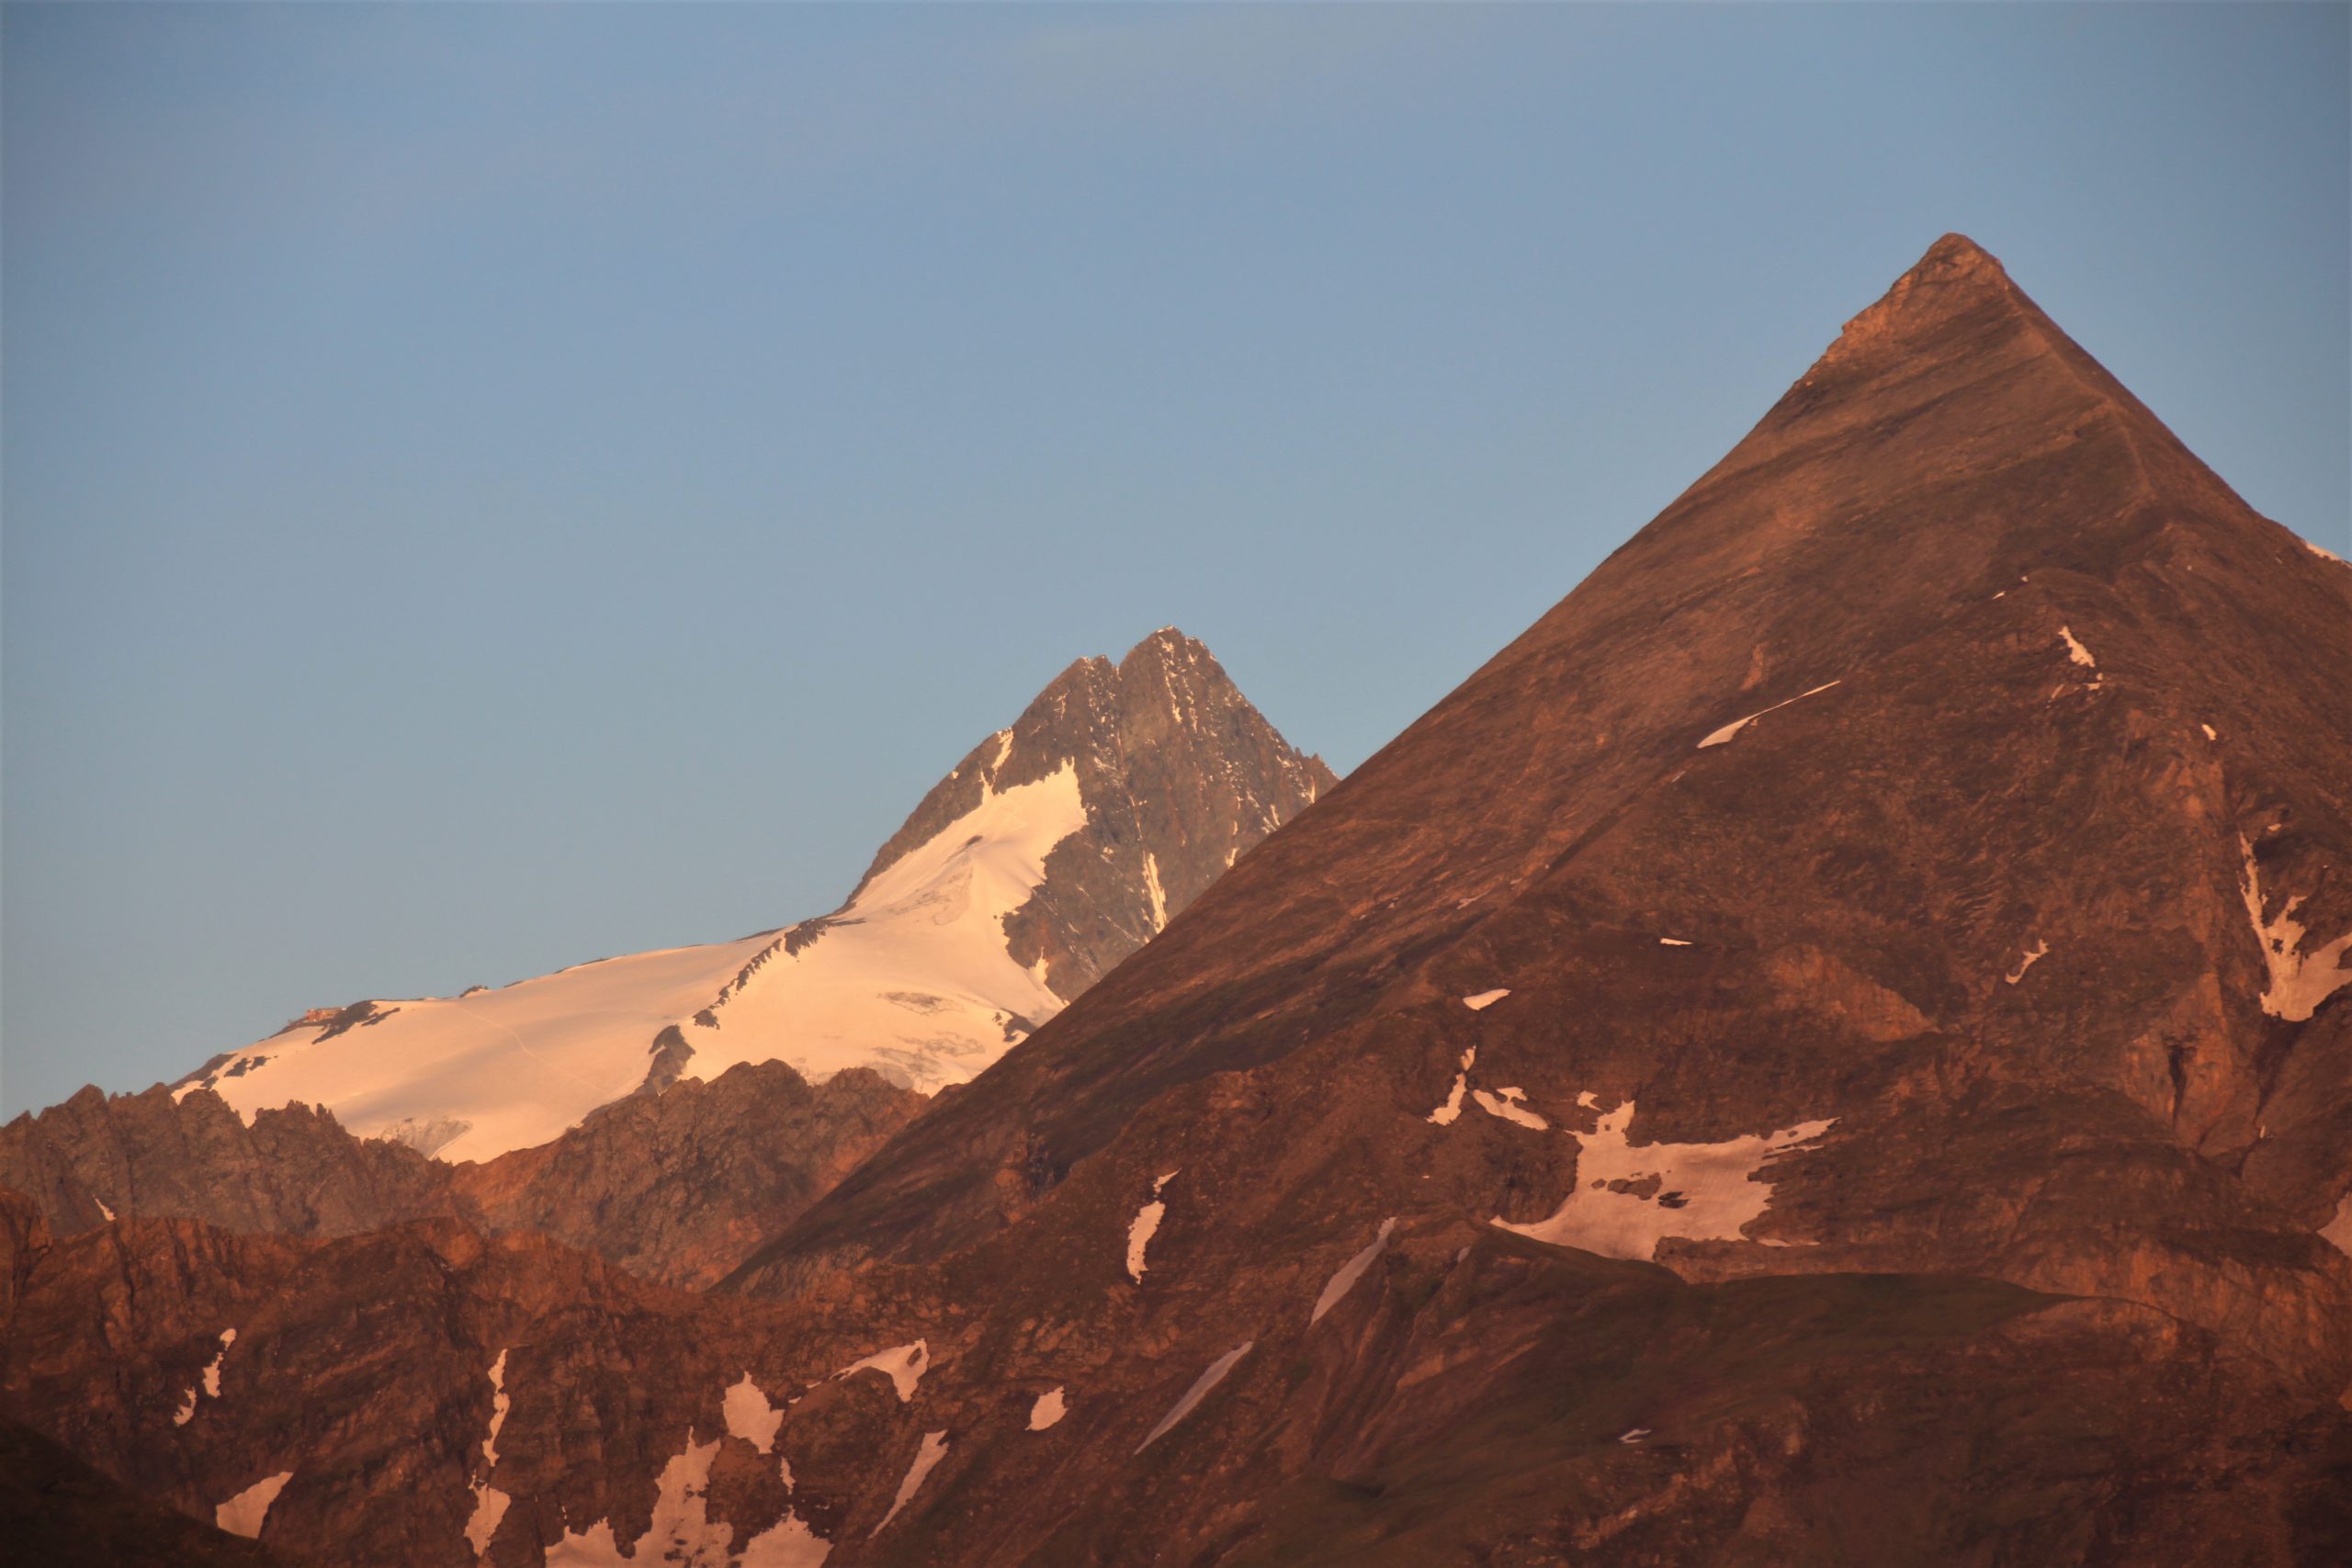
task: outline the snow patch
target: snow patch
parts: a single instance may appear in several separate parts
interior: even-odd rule
[[[476,1504],[465,1529],[465,1538],[478,1559],[487,1549],[511,1506],[512,1499],[500,1489],[483,1483],[476,1483],[471,1486]]]
[[[2301,950],[2307,928],[2291,917],[2304,899],[2300,894],[2287,898],[2273,918],[2265,920],[2265,897],[2260,886],[2258,867],[2249,843],[2241,836],[2244,873],[2241,892],[2263,954],[2269,983],[2259,1000],[2263,1012],[2292,1021],[2307,1020],[2324,998],[2352,979],[2352,967],[2343,963],[2347,950],[2352,948],[2352,931],[2307,953]]]
[[[751,1441],[758,1451],[763,1454],[772,1453],[775,1438],[784,1419],[784,1409],[772,1404],[747,1370],[741,1380],[725,1390],[722,1406],[724,1419],[729,1435]]]
[[[2218,740],[2218,735],[2214,728],[2209,724],[2200,724],[2200,728],[2209,740]]]
[[[1498,988],[1462,998],[1463,1004],[1475,1011],[1483,1010],[1511,994],[1508,988]]]
[[[2345,558],[2324,547],[2308,540],[2301,540],[2304,547],[2312,554],[2325,560],[2340,565],[2352,565],[2346,562]]]
[[[1651,1428],[1634,1427],[1622,1435],[1617,1440],[1622,1444],[1631,1445],[1638,1442],[1651,1434]]]
[[[1393,1216],[1381,1224],[1373,1241],[1355,1254],[1330,1278],[1318,1295],[1310,1314],[1310,1325],[1317,1322],[1347,1295],[1355,1283],[1385,1250],[1396,1222]]]
[[[913,1342],[876,1352],[855,1362],[835,1374],[834,1381],[845,1379],[862,1371],[872,1370],[881,1371],[889,1378],[901,1403],[910,1402],[923,1374],[928,1369],[927,1340],[920,1338]]]
[[[1661,945],[1679,947],[1687,947],[1694,944],[1689,941],[1668,937],[1661,937],[1657,940]]]
[[[1441,1126],[1451,1125],[1459,1116],[1466,1089],[1466,1074],[1476,1059],[1476,1046],[1472,1046],[1464,1051],[1461,1059],[1461,1071],[1457,1074],[1446,1100],[1428,1114],[1424,1120]]]
[[[2030,949],[2024,950],[2016,966],[2007,973],[2004,977],[2007,984],[2014,985],[2018,983],[2033,964],[2049,952],[2047,942],[2038,939]]]
[[[1154,854],[1147,850],[1145,856],[1146,885],[1152,913],[1153,931],[1157,932],[1165,929],[1168,921],[1167,901]]]
[[[184,1391],[183,1402],[174,1414],[175,1426],[185,1426],[190,1421],[196,1412],[198,1402],[198,1391],[193,1385]]]
[[[2352,1255],[2352,1193],[2348,1193],[2339,1202],[2336,1212],[2329,1223],[2319,1231],[2320,1235],[2348,1255]]]
[[[510,1409],[510,1398],[503,1384],[509,1350],[502,1348],[487,1373],[493,1395],[492,1410],[486,1435],[482,1442],[483,1478],[470,1484],[476,1503],[464,1533],[477,1558],[485,1551],[512,1503],[509,1495],[488,1483],[497,1462],[496,1441]]]
[[[111,1224],[116,1220],[116,1213],[103,1199],[92,1194],[93,1200],[100,1211],[106,1222]]]
[[[544,1561],[551,1568],[640,1568],[649,1563],[676,1564],[680,1568],[734,1568],[733,1525],[707,1517],[707,1494],[710,1469],[720,1442],[695,1443],[689,1429],[684,1451],[668,1461],[657,1481],[658,1492],[649,1528],[623,1555],[609,1521],[599,1521],[584,1533],[574,1533],[567,1527],[563,1539],[547,1550]]]
[[[1650,1260],[1660,1239],[1670,1238],[1742,1240],[1747,1224],[1764,1213],[1770,1199],[1770,1182],[1754,1179],[1776,1155],[1819,1137],[1836,1122],[1834,1118],[1711,1144],[1630,1144],[1626,1135],[1636,1104],[1629,1100],[1600,1117],[1593,1133],[1580,1134],[1576,1185],[1552,1217],[1531,1224],[1517,1224],[1497,1217],[1493,1224],[1544,1243],[1578,1247],[1610,1257]]]
[[[1138,1455],[1192,1412],[1225,1378],[1235,1364],[1253,1348],[1255,1341],[1249,1341],[1221,1356],[1207,1368],[1171,1409],[1151,1430],[1136,1450]]]
[[[1706,749],[1726,743],[1736,737],[1744,728],[1770,713],[1839,684],[1840,681],[1832,681],[1736,720],[1711,732],[1697,743],[1697,749]]]
[[[831,1551],[831,1543],[814,1533],[812,1528],[788,1509],[775,1525],[753,1537],[746,1545],[738,1568],[821,1568]]]
[[[510,1410],[510,1397],[503,1387],[503,1377],[509,1352],[503,1348],[486,1373],[493,1393],[493,1407],[486,1436],[481,1447],[486,1466],[493,1467],[497,1461],[496,1440]]]
[[[1027,1429],[1031,1431],[1039,1431],[1050,1428],[1063,1419],[1067,1411],[1064,1387],[1058,1386],[1036,1398],[1029,1416]]]
[[[2081,667],[2096,669],[2097,665],[2094,656],[2072,633],[2068,626],[2061,626],[2060,636],[2067,650],[2071,661]]]
[[[1132,1279],[1139,1283],[1145,1275],[1147,1248],[1165,1216],[1166,1204],[1159,1196],[1167,1185],[1180,1171],[1170,1170],[1157,1178],[1152,1189],[1152,1198],[1139,1208],[1130,1225],[1125,1254],[1125,1268]]]
[[[237,1337],[237,1330],[232,1327],[222,1331],[219,1337],[219,1350],[201,1374],[202,1389],[206,1396],[215,1399],[220,1397],[220,1374],[225,1357]],[[192,1415],[194,1395],[191,1390],[189,1411]]]
[[[877,1535],[890,1523],[915,1495],[928,1476],[944,1456],[947,1446],[947,1431],[944,1429],[925,1433],[909,1470],[901,1482],[890,1508],[869,1535]]]
[[[250,1540],[258,1538],[269,1511],[294,1472],[288,1471],[263,1479],[216,1506],[216,1527],[223,1531]]]
[[[1523,1089],[1515,1087],[1500,1089],[1491,1093],[1483,1089],[1471,1091],[1473,1100],[1492,1115],[1533,1130],[1547,1130],[1550,1124],[1543,1116],[1529,1110],[1521,1103],[1524,1098]]]

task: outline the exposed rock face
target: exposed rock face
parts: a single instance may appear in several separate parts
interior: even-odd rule
[[[441,1169],[402,1144],[353,1139],[329,1112],[300,1104],[257,1112],[247,1124],[215,1094],[199,1090],[177,1099],[161,1086],[138,1094],[109,1098],[93,1087],[36,1115],[24,1113],[0,1129],[0,1184],[31,1197],[53,1230],[67,1235],[103,1224],[112,1216],[191,1214],[232,1230],[338,1235],[413,1218],[462,1213]]]
[[[1250,704],[1203,644],[1170,627],[1151,635],[1116,664],[1099,657],[1074,663],[1043,692],[1010,731],[984,742],[933,790],[877,855],[861,887],[976,807],[985,782],[1005,790],[1072,763],[1086,810],[1086,824],[1056,845],[1045,863],[1046,880],[1005,922],[1012,957],[1025,966],[1043,961],[1054,992],[1073,998],[1163,928],[1262,836],[1294,817],[1338,781],[1319,758],[1298,753]]]
[[[283,1568],[283,1560],[254,1542],[212,1528],[130,1491],[57,1445],[18,1424],[0,1422],[0,1539],[6,1540],[12,1561],[49,1568]]]
[[[1459,1069],[1469,1091],[1517,1089],[1544,1130],[1512,1125],[1521,1175],[1491,1213],[1560,1239],[1652,1233],[1638,1252],[1695,1279],[1802,1269],[1948,1269],[2143,1302],[2222,1332],[2321,1387],[2352,1377],[2352,1275],[2321,1231],[2352,1186],[2347,1084],[2335,940],[2352,929],[2352,573],[2251,512],[1973,246],[1949,238],[1860,318],[1738,447],[1552,612],[998,1071],[910,1128],[772,1248],[771,1257],[936,1257],[990,1235],[1173,1088],[1238,1069],[1285,1070],[1305,1045],[1347,1038],[1359,1056],[1418,1058],[1434,1106]],[[1570,1185],[1588,1140],[1709,1149],[1821,1122],[1826,1133],[1771,1159],[1771,1209],[1729,1230],[1670,1184],[1592,1197]],[[1458,998],[1496,987],[1509,996],[1474,1014]]]
[[[428,1216],[457,1219],[493,1231],[537,1230],[643,1276],[690,1288],[709,1284],[789,1222],[922,1109],[923,1098],[862,1068],[844,1071],[814,1089],[786,1065],[773,1062],[735,1067],[711,1083],[687,1078],[658,1093],[629,1097],[598,1111],[554,1143],[478,1165],[446,1166],[394,1140],[356,1140],[324,1111],[303,1106],[257,1112],[250,1129],[209,1090],[175,1097],[161,1088],[108,1100],[94,1089],[0,1129],[0,1184],[16,1189],[47,1230],[70,1236],[120,1218],[189,1217],[233,1232],[334,1237]]]
[[[2352,1175],[2345,936],[2352,576],[2246,510],[1973,248],[1942,241],[1714,470],[1451,698],[1203,895],[1167,931],[976,1081],[939,1099],[734,1279],[735,1291],[687,1297],[536,1237],[481,1238],[447,1220],[325,1242],[231,1236],[186,1222],[126,1222],[51,1244],[20,1207],[5,1409],[119,1480],[202,1517],[282,1475],[258,1534],[290,1562],[352,1563],[2320,1563],[2352,1557],[2352,1265],[2335,1242]]]
[[[454,1168],[451,1183],[494,1231],[536,1231],[597,1255],[634,1273],[686,1288],[706,1287],[729,1271],[762,1240],[777,1232],[921,1111],[924,1099],[861,1067],[843,1070],[814,1088],[781,1062],[732,1067],[713,1083],[685,1078],[660,1094],[629,1098],[605,1108],[552,1144]]]
[[[1292,749],[1242,696],[1202,646],[1170,628],[1145,640],[1116,667],[1099,658],[1072,665],[1010,728],[989,738],[932,792],[880,853],[847,904],[829,916],[734,942],[605,959],[492,991],[311,1011],[262,1043],[216,1057],[185,1083],[210,1088],[243,1115],[291,1101],[324,1106],[362,1136],[392,1136],[455,1162],[548,1144],[601,1104],[684,1078],[713,1079],[736,1064],[782,1060],[813,1081],[857,1066],[925,1092],[971,1077],[1163,925],[1246,850],[1334,782],[1327,767]]]

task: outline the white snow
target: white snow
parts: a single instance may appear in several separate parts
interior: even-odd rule
[[[1253,1340],[1222,1355],[1207,1368],[1168,1413],[1150,1431],[1135,1451],[1139,1454],[1187,1416],[1221,1382],[1237,1362],[1254,1347]]]
[[[1576,1185],[1553,1216],[1529,1224],[1496,1218],[1492,1224],[1539,1241],[1573,1247],[1611,1257],[1648,1260],[1663,1238],[1745,1240],[1745,1227],[1766,1212],[1771,1184],[1755,1179],[1776,1155],[1821,1136],[1836,1119],[1808,1122],[1764,1134],[1741,1136],[1717,1143],[1632,1145],[1625,1134],[1636,1110],[1630,1099],[1600,1118],[1592,1134],[1579,1135]],[[1635,1183],[1635,1190],[1611,1191],[1611,1182]]]
[[[1659,937],[1659,942],[1661,945],[1679,947],[1686,947],[1693,944],[1688,941],[1668,937]]]
[[[733,1064],[780,1055],[813,1081],[852,1066],[868,1066],[926,1092],[973,1077],[1009,1049],[1000,1017],[1010,1012],[1043,1023],[1065,1005],[1034,968],[1016,963],[1008,951],[1002,920],[1026,902],[1045,879],[1043,863],[1055,845],[1087,824],[1074,762],[1066,762],[1053,774],[999,793],[986,781],[977,807],[877,874],[827,929],[796,955],[777,952],[713,1010],[715,1028],[686,1020],[682,1032],[695,1052],[689,1070],[707,1079]]]
[[[493,1407],[486,1436],[481,1446],[486,1467],[493,1467],[497,1461],[496,1440],[509,1412],[511,1400],[503,1386],[503,1377],[509,1351],[502,1348],[487,1373],[493,1393]]]
[[[2217,731],[2209,724],[2200,724],[2200,728],[2209,741],[2218,739]]]
[[[2336,1212],[2330,1221],[2318,1234],[2342,1251],[2352,1255],[2352,1193],[2347,1193],[2339,1202]]]
[[[1459,1116],[1466,1089],[1468,1070],[1476,1061],[1476,1046],[1465,1050],[1461,1059],[1461,1070],[1456,1076],[1446,1100],[1426,1116],[1428,1122],[1441,1126],[1451,1125]]]
[[[2018,984],[2033,964],[2049,952],[2046,941],[2037,939],[2032,948],[2024,950],[2016,966],[2004,976],[2006,983],[2012,985]]]
[[[1697,743],[1697,749],[1705,749],[1727,743],[1749,724],[1770,713],[1839,684],[1839,681],[1832,681],[1725,725],[1711,732]]]
[[[476,1159],[550,1141],[594,1108],[633,1091],[645,1077],[652,1039],[664,1027],[705,1006],[773,939],[763,934],[732,943],[653,952],[594,963],[466,997],[380,1002],[389,1016],[322,1041],[319,1026],[293,1029],[248,1047],[211,1075],[213,1088],[248,1123],[256,1111],[295,1101],[324,1105],[349,1130],[361,1136],[401,1136],[448,1160]],[[237,1076],[222,1076],[240,1060],[260,1064]]]
[[[294,1472],[288,1471],[263,1479],[216,1506],[216,1527],[225,1532],[248,1539],[257,1539],[265,1524],[268,1512]]]
[[[1508,988],[1497,988],[1461,998],[1463,1003],[1473,1010],[1483,1010],[1511,994]]]
[[[1041,884],[1046,853],[1086,821],[1074,762],[1053,774],[999,793],[986,778],[977,807],[884,869],[797,955],[785,951],[785,932],[608,959],[469,996],[379,1002],[379,1019],[322,1040],[323,1026],[296,1027],[238,1051],[203,1078],[243,1117],[291,1101],[323,1105],[359,1136],[398,1136],[447,1160],[481,1159],[551,1141],[594,1109],[633,1092],[645,1078],[655,1035],[675,1024],[694,1049],[685,1075],[710,1079],[737,1063],[782,1057],[814,1080],[851,1066],[867,1066],[925,1091],[970,1078],[1010,1047],[1000,1019],[1013,1012],[1039,1023],[1062,1009],[1062,999],[1008,953],[1001,921]],[[693,1021],[707,1010],[716,1027]]]
[[[649,1528],[623,1555],[610,1522],[599,1520],[582,1534],[567,1529],[562,1539],[547,1550],[544,1561],[551,1568],[640,1568],[649,1563],[676,1564],[680,1568],[735,1568],[737,1558],[731,1548],[734,1526],[707,1517],[707,1492],[711,1464],[719,1450],[719,1442],[695,1443],[689,1429],[684,1450],[668,1461],[657,1481],[658,1491]]]
[[[2345,558],[2324,547],[2308,540],[2301,540],[2305,548],[2312,554],[2331,562],[2340,565],[2352,564],[2346,562]]]
[[[922,1377],[928,1369],[927,1340],[920,1338],[916,1341],[878,1351],[853,1363],[834,1375],[834,1381],[845,1379],[862,1371],[872,1370],[881,1371],[889,1378],[901,1403],[910,1403]]]
[[[510,1398],[503,1384],[509,1351],[502,1348],[487,1373],[493,1393],[492,1412],[481,1447],[483,1461],[482,1479],[470,1483],[476,1504],[464,1533],[477,1558],[485,1551],[512,1503],[508,1495],[488,1483],[497,1462],[496,1441],[510,1409]]]
[[[1492,1093],[1483,1089],[1472,1091],[1471,1099],[1490,1114],[1531,1129],[1540,1131],[1548,1129],[1549,1123],[1543,1116],[1525,1108],[1521,1102],[1524,1098],[1523,1090],[1514,1087],[1499,1089]]]
[[[748,1540],[737,1568],[820,1568],[830,1554],[831,1543],[814,1533],[810,1526],[788,1509],[776,1524]]]
[[[116,1220],[116,1213],[103,1199],[92,1194],[93,1200],[100,1210],[105,1221],[110,1224]]]
[[[1385,1250],[1396,1222],[1393,1216],[1381,1224],[1373,1241],[1349,1258],[1324,1286],[1313,1306],[1310,1315],[1310,1325],[1317,1321],[1344,1298],[1356,1282]]]
[[[183,1402],[174,1414],[174,1425],[184,1426],[194,1416],[198,1403],[198,1391],[193,1385],[184,1391]]]
[[[871,1534],[877,1535],[891,1522],[920,1488],[924,1481],[944,1457],[947,1447],[947,1432],[944,1429],[925,1433],[909,1470],[900,1483],[891,1506]]]
[[[760,1453],[772,1453],[774,1439],[784,1419],[784,1408],[772,1404],[747,1370],[741,1381],[724,1391],[722,1411],[729,1435],[751,1441]]]
[[[1146,1255],[1148,1245],[1165,1216],[1166,1205],[1160,1195],[1168,1184],[1180,1171],[1170,1170],[1159,1177],[1153,1184],[1151,1199],[1140,1207],[1130,1224],[1125,1258],[1126,1270],[1138,1284],[1146,1272]]]
[[[1165,929],[1168,921],[1167,903],[1155,856],[1150,851],[1145,852],[1145,868],[1147,889],[1152,911],[1153,931],[1157,932]]]
[[[219,1337],[219,1350],[202,1373],[203,1392],[208,1396],[218,1400],[220,1393],[220,1371],[229,1348],[236,1341],[237,1330],[232,1327],[223,1331]]]
[[[1634,1427],[1623,1434],[1617,1440],[1622,1444],[1632,1445],[1651,1434],[1651,1428]]]
[[[2304,899],[2300,894],[2284,899],[2276,915],[2267,919],[2258,868],[2249,843],[2241,836],[2244,873],[2241,892],[2265,960],[2269,983],[2259,1001],[2264,1012],[2292,1021],[2307,1021],[2323,999],[2352,979],[2352,966],[2344,963],[2347,949],[2352,949],[2352,931],[2306,953],[2301,948],[2307,928],[2291,917]]]
[[[1037,1397],[1029,1416],[1027,1430],[1039,1431],[1050,1428],[1063,1419],[1067,1411],[1064,1387],[1058,1386]]]
[[[2061,626],[2060,636],[2072,662],[2085,668],[2097,668],[2096,660],[2090,652],[2072,633],[2068,626]]]

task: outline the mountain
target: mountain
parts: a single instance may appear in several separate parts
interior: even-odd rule
[[[353,1235],[414,1219],[453,1219],[490,1232],[537,1231],[650,1279],[697,1289],[726,1274],[756,1243],[776,1233],[921,1110],[924,1098],[865,1068],[846,1068],[814,1087],[781,1061],[738,1065],[707,1083],[692,1077],[599,1108],[551,1143],[451,1167],[395,1140],[355,1137],[328,1111],[300,1104],[254,1112],[249,1124],[209,1089],[178,1094],[163,1087],[113,1098],[89,1088],[62,1104],[0,1126],[0,1186],[26,1196],[52,1234],[71,1236],[122,1220],[181,1216],[235,1232],[327,1237]]]
[[[990,736],[930,792],[835,913],[736,942],[609,958],[493,990],[318,1010],[265,1040],[217,1057],[175,1089],[210,1089],[243,1117],[288,1103],[321,1105],[362,1137],[394,1137],[449,1161],[477,1160],[549,1143],[596,1108],[684,1077],[712,1079],[735,1065],[781,1059],[811,1081],[858,1066],[924,1092],[967,1080],[1153,934],[1248,849],[1333,784],[1328,767],[1293,750],[1242,695],[1203,645],[1169,627],[1142,641],[1116,665],[1098,657],[1069,666],[1010,728]]]
[[[129,1220],[56,1240],[28,1202],[0,1199],[9,1320],[0,1409],[149,1498],[245,1526],[288,1562],[325,1563],[1054,1564],[2321,1563],[2352,1558],[2351,987],[2351,573],[2250,511],[1968,241],[1949,236],[1860,316],[1730,455],[1460,689],[1205,890],[1155,939],[965,1087],[936,1098],[718,1292],[669,1292],[552,1241],[430,1218],[338,1239],[239,1236],[188,1220]]]

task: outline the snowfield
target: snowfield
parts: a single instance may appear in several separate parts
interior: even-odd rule
[[[214,1089],[249,1124],[255,1111],[295,1102],[324,1106],[355,1134],[400,1138],[448,1161],[479,1160],[551,1141],[599,1107],[637,1091],[647,1080],[662,1032],[674,1027],[692,1052],[679,1076],[709,1078],[740,1063],[783,1059],[814,1082],[857,1065],[927,1092],[971,1078],[1064,1004],[1037,974],[1012,960],[1001,922],[1043,883],[1046,854],[1087,822],[1074,765],[1000,792],[992,784],[1010,746],[1001,745],[977,807],[881,871],[839,912],[788,951],[787,931],[604,960],[503,987],[462,996],[378,1002],[374,1018],[345,1027],[302,1024],[234,1053],[194,1079]]]

